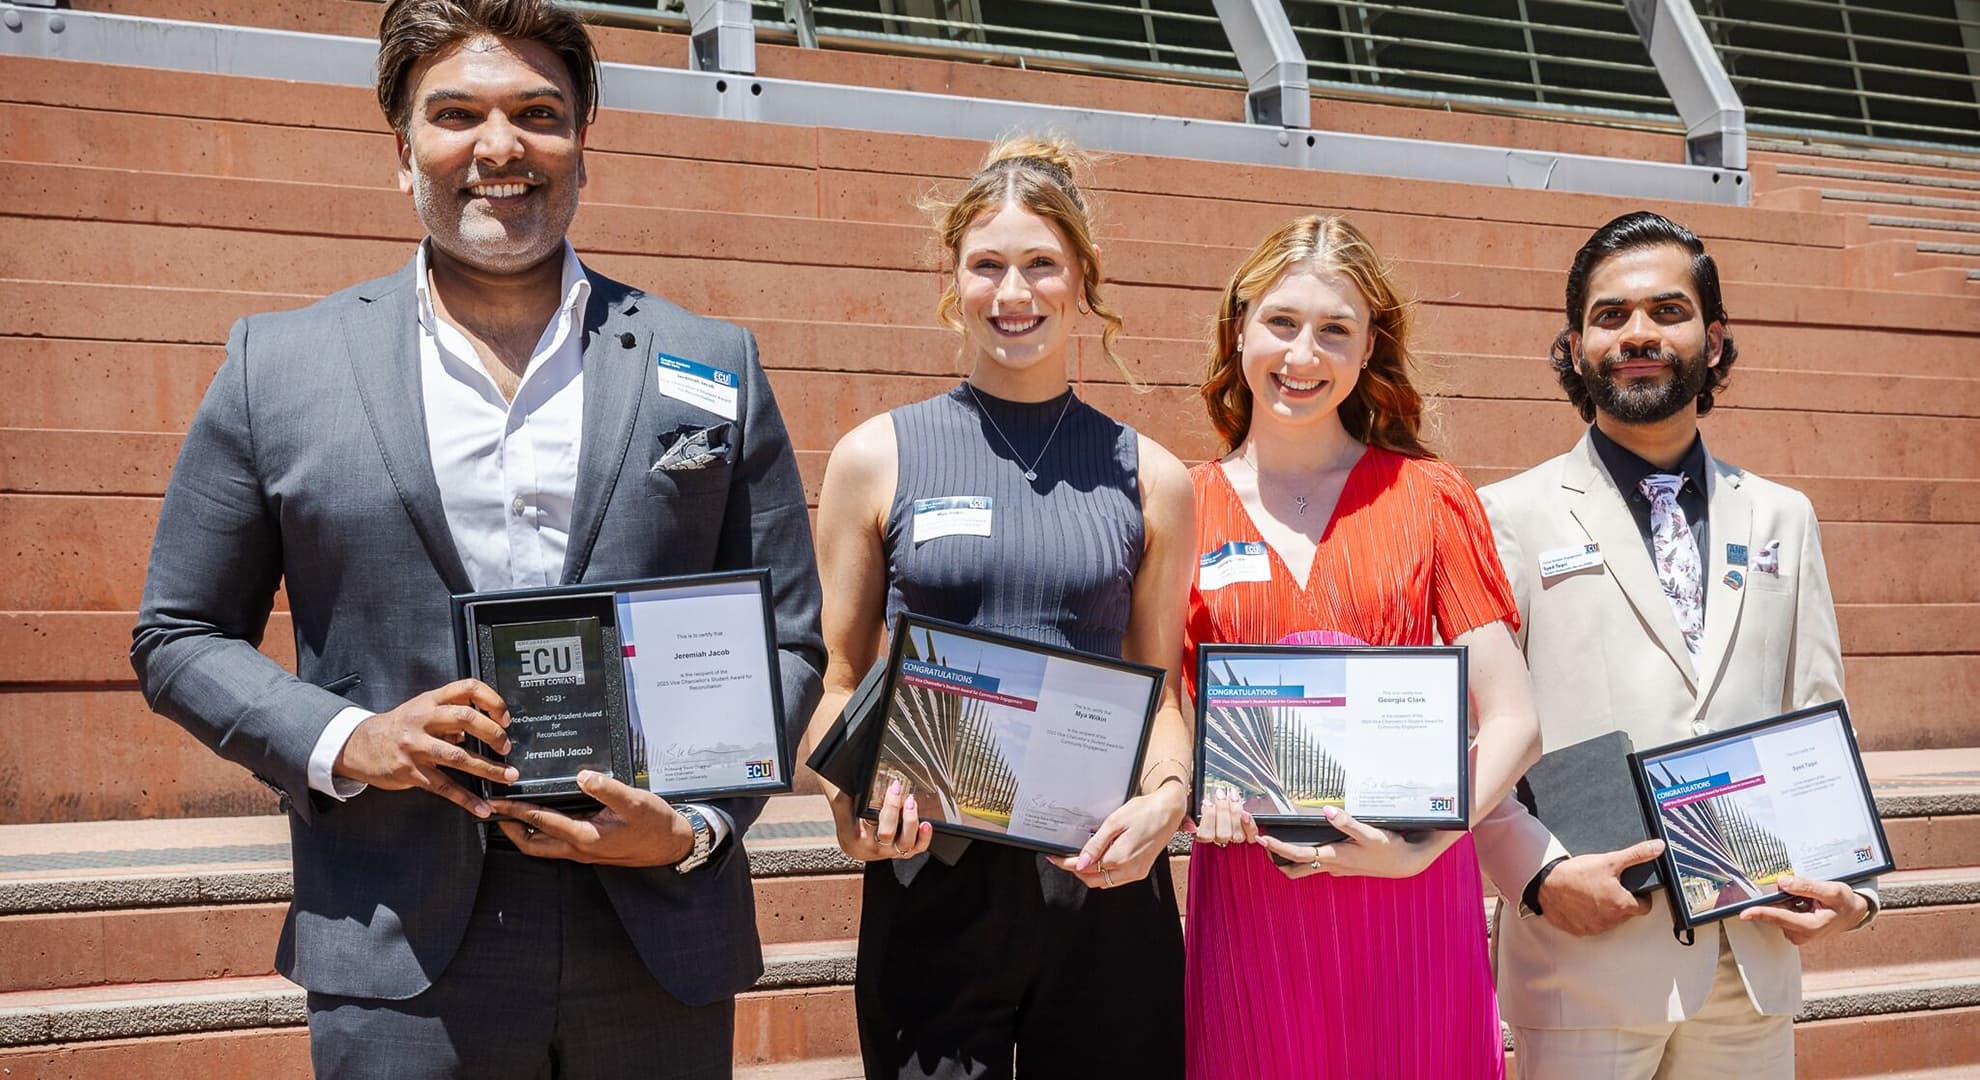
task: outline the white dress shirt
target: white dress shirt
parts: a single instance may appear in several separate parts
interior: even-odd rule
[[[428,448],[451,537],[475,591],[557,585],[561,581],[570,532],[583,427],[583,344],[581,326],[591,286],[572,247],[564,244],[560,307],[535,344],[512,400],[505,399],[464,332],[435,312],[429,278],[428,243],[421,243],[415,259],[420,377]],[[309,787],[343,801],[363,790],[364,784],[332,776],[332,766],[355,728],[374,713],[354,707],[340,711],[322,733],[308,764]],[[701,806],[719,844],[730,829],[726,814]]]

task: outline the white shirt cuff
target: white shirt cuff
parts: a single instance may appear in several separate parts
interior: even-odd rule
[[[367,784],[333,776],[334,763],[357,726],[376,714],[353,705],[341,710],[322,731],[310,757],[307,768],[307,782],[311,789],[341,801],[347,800],[366,789]]]
[[[692,806],[699,811],[710,826],[712,834],[710,849],[711,853],[720,847],[733,830],[733,823],[725,812],[709,805],[698,803],[687,803],[683,806]]]

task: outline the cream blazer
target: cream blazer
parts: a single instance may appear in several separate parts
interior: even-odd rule
[[[1705,633],[1696,674],[1634,518],[1586,435],[1571,451],[1480,491],[1522,620],[1518,636],[1530,670],[1545,751],[1620,729],[1642,750],[1841,697],[1843,671],[1837,624],[1813,509],[1805,495],[1707,456],[1709,551],[1705,560]],[[1579,939],[1517,909],[1523,889],[1540,866],[1565,851],[1540,823],[1511,798],[1474,829],[1480,862],[1503,896],[1496,920],[1495,968],[1502,1015],[1513,1026],[1541,1028],[1625,1027],[1683,1020],[1703,1005],[1713,980],[1722,931],[1728,936],[1753,1003],[1764,1014],[1793,1014],[1801,1003],[1799,951],[1776,929],[1728,920],[1700,928],[1689,948],[1674,940],[1668,900],[1659,892],[1652,912],[1601,935]],[[1600,565],[1542,578],[1541,560],[1565,552],[1579,552],[1597,544]]]

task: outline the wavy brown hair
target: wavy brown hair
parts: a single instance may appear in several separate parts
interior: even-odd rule
[[[1200,389],[1212,424],[1229,451],[1242,443],[1251,425],[1253,398],[1243,372],[1239,341],[1249,309],[1286,273],[1303,265],[1341,273],[1354,283],[1369,305],[1374,345],[1365,369],[1336,411],[1348,433],[1365,444],[1416,458],[1436,458],[1424,441],[1425,401],[1411,379],[1414,361],[1408,347],[1413,302],[1402,294],[1389,267],[1355,225],[1340,216],[1306,215],[1291,220],[1266,237],[1234,272],[1222,296],[1204,383]]]
[[[922,205],[934,217],[940,243],[950,269],[938,307],[940,321],[960,334],[965,332],[955,280],[964,236],[981,218],[1011,203],[1053,223],[1072,250],[1082,276],[1082,301],[1103,323],[1101,346],[1104,354],[1132,386],[1138,384],[1114,349],[1122,327],[1122,319],[1103,297],[1100,254],[1093,238],[1093,214],[1077,180],[1089,164],[1085,155],[1070,142],[1057,136],[1021,135],[998,141],[964,189],[953,198],[929,197]]]

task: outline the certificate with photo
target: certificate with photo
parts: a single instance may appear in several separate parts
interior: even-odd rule
[[[514,785],[483,784],[488,795],[576,807],[596,804],[576,787],[576,773],[589,768],[672,799],[779,793],[790,789],[791,753],[785,728],[768,571],[754,570],[611,583],[466,594],[455,597],[461,671],[494,687],[511,711],[509,764],[522,774]]]
[[[1784,899],[1777,881],[1786,876],[1851,883],[1895,869],[1844,704],[1838,701],[1630,755],[1637,785],[1655,836],[1666,841],[1663,870],[1680,930],[1727,917],[1748,907]]]
[[[895,780],[916,797],[918,814],[937,829],[1056,854],[1077,853],[1107,816],[1133,796],[1165,673],[1162,669],[1053,647],[904,613],[893,626],[875,763],[862,797],[861,814],[873,819]]]
[[[1233,793],[1262,825],[1325,827],[1324,809],[1338,807],[1366,824],[1394,830],[1465,829],[1469,822],[1467,654],[1463,647],[1412,647],[1204,644],[1198,649],[1196,780],[1203,798],[1221,791]]]

